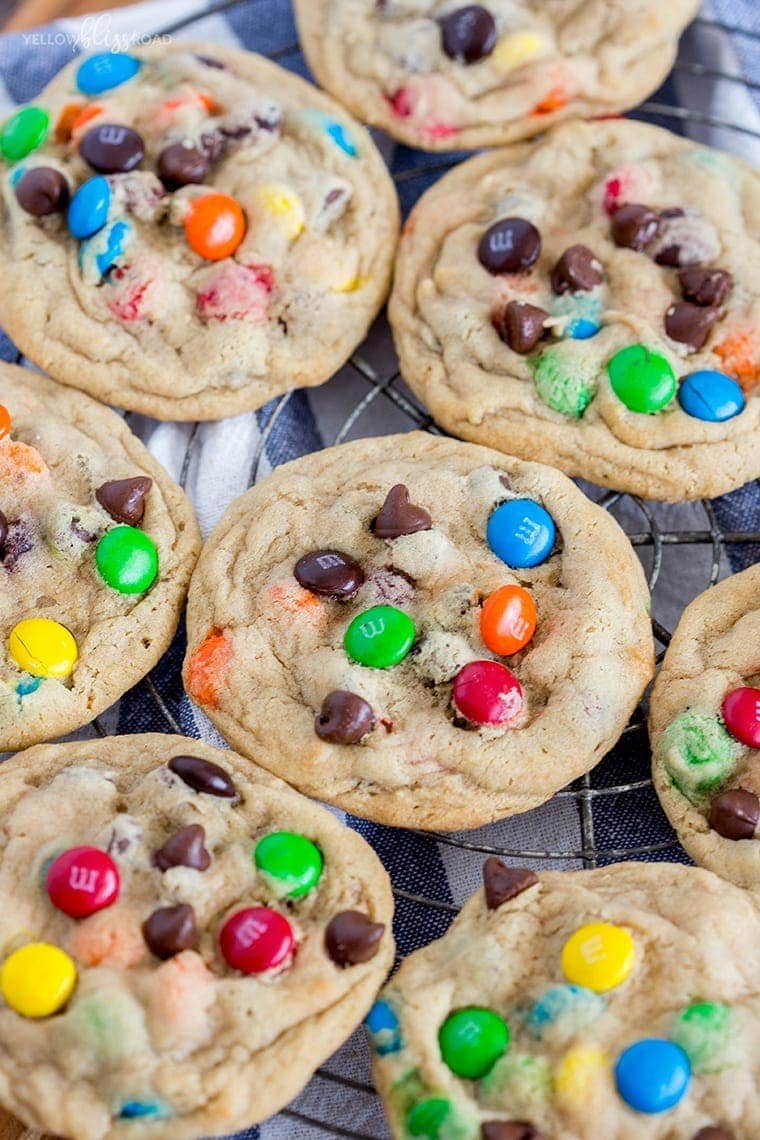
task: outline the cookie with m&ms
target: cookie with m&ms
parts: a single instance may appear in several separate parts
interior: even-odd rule
[[[303,791],[358,815],[398,826],[455,829],[476,826],[533,808],[594,765],[617,740],[654,669],[647,589],[637,557],[616,522],[554,469],[509,458],[495,451],[421,433],[350,442],[284,465],[233,503],[207,542],[190,586],[184,684],[191,698],[237,749]]]
[[[411,954],[381,992],[365,1023],[373,1055],[373,1074],[394,1140],[599,1140],[604,1136],[648,1140],[753,1140],[760,1132],[760,1106],[754,1092],[760,1077],[757,1026],[760,1008],[756,982],[760,965],[760,912],[756,898],[704,870],[669,864],[622,863],[593,871],[534,873],[490,857],[483,866],[484,887],[467,902],[444,937]]]
[[[166,420],[213,420],[258,408],[281,393],[322,383],[337,371],[364,337],[387,295],[398,230],[398,204],[388,171],[368,132],[334,101],[300,78],[252,52],[182,41],[76,56],[30,104],[0,123],[0,324],[25,354],[56,379],[115,405]]]
[[[3,1108],[31,1130],[68,1140],[127,1140],[136,1130],[161,1140],[184,1140],[245,1130],[274,1114],[297,1095],[323,1061],[346,1040],[367,1013],[393,962],[392,901],[389,879],[369,845],[328,813],[241,757],[180,736],[154,734],[37,746],[3,764],[0,841],[0,1135],[5,1137]]]
[[[502,144],[537,135],[553,123],[570,118],[607,115],[633,107],[658,87],[672,66],[680,33],[697,11],[696,0],[677,0],[664,11],[652,0],[644,0],[633,8],[619,0],[589,0],[580,11],[573,0],[486,0],[485,4],[412,0],[294,0],[302,47],[318,81],[358,116],[408,145],[432,151],[474,149]]]
[[[760,476],[760,289],[754,269],[760,260],[760,175],[746,163],[650,125],[624,119],[559,125],[536,142],[490,152],[457,166],[424,194],[409,217],[400,245],[389,312],[404,377],[442,427],[452,434],[529,459],[552,463],[567,473],[621,491],[673,502],[723,494]]]
[[[0,365],[0,752],[15,750],[71,732],[92,721],[148,673],[168,647],[176,629],[201,540],[190,501],[117,415],[87,396],[27,370],[4,364]]]
[[[684,847],[695,861],[744,888],[760,888],[760,563],[728,578],[696,598],[683,613],[666,654],[650,702],[650,733],[653,756],[653,780],[662,804]]]

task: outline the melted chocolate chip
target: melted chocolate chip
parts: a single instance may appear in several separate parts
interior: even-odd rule
[[[719,793],[712,801],[708,815],[708,821],[711,828],[725,838],[732,840],[748,839],[753,837],[760,818],[760,800],[756,794],[746,789],[739,788]]]
[[[205,829],[200,825],[195,824],[183,828],[172,835],[159,850],[155,852],[154,863],[161,871],[165,871],[172,867],[183,866],[204,872],[211,864],[211,858],[205,847]]]
[[[318,550],[310,552],[299,559],[294,569],[294,576],[301,586],[315,594],[342,600],[347,600],[354,596],[364,581],[364,574],[359,564],[347,555],[335,550]]]
[[[345,911],[335,916],[328,925],[325,934],[325,947],[330,958],[338,966],[345,967],[367,962],[375,957],[379,949],[379,945],[385,931],[385,924],[373,923],[368,916],[358,911]]]
[[[83,526],[79,517],[72,517],[69,524],[70,531],[81,541],[88,544],[94,542],[98,536],[96,533],[88,530]]]
[[[208,173],[212,159],[206,150],[176,142],[170,144],[162,150],[158,158],[157,168],[159,176],[167,189],[174,190],[189,184],[199,184],[203,182]]]
[[[212,57],[196,54],[195,58],[201,63],[208,67],[219,70],[226,70],[226,65],[222,62]]]
[[[494,326],[502,340],[515,352],[522,355],[528,354],[545,334],[544,322],[549,316],[548,312],[527,302],[514,300],[507,303],[502,313],[494,319]]]
[[[54,168],[44,167],[36,167],[26,172],[15,186],[15,194],[20,206],[28,213],[37,217],[47,216],[63,210],[69,203],[69,185],[62,173]]]
[[[627,204],[618,208],[612,216],[611,221],[611,230],[613,239],[618,246],[639,251],[644,250],[655,238],[659,230],[660,220],[658,215],[647,206],[636,204]]]
[[[466,63],[475,63],[491,54],[496,43],[497,29],[493,15],[481,5],[467,5],[450,13],[441,20],[442,47],[447,57]]]
[[[710,306],[717,307],[721,306],[731,292],[734,283],[732,273],[721,269],[709,269],[697,267],[684,267],[679,272],[678,277],[684,299],[700,306]]]
[[[374,729],[376,722],[375,714],[369,703],[356,694],[341,690],[336,690],[327,695],[323,701],[319,715],[315,719],[315,731],[320,738],[331,743],[344,744],[355,744]]]
[[[182,779],[187,785],[197,792],[224,798],[234,798],[236,794],[236,789],[232,780],[225,770],[213,763],[200,757],[184,756],[178,756],[171,759],[168,765],[169,769]]]
[[[735,1140],[735,1135],[733,1131],[726,1128],[715,1126],[707,1126],[702,1128],[693,1136],[692,1140]]]
[[[373,524],[373,529],[376,536],[383,539],[394,539],[401,536],[431,529],[432,521],[428,512],[410,502],[408,488],[402,484],[397,484],[391,488],[379,513]]]
[[[218,161],[226,151],[227,145],[226,139],[220,130],[215,129],[204,133],[200,136],[200,148],[206,156],[210,164]]]
[[[509,867],[495,856],[490,856],[485,862],[483,868],[484,891],[487,908],[494,911],[503,904],[538,882],[538,877],[531,869]]]
[[[4,557],[4,546],[8,532],[8,523],[5,515],[0,509],[0,559]]]
[[[700,349],[706,341],[712,327],[718,318],[718,310],[711,308],[707,308],[684,301],[673,304],[667,311],[665,317],[665,329],[669,337],[677,342],[685,344],[695,350]]]
[[[7,570],[13,570],[22,556],[34,548],[34,535],[31,525],[25,519],[16,519],[7,522],[7,531],[3,546],[3,564]]]
[[[96,490],[95,495],[97,501],[112,519],[120,523],[136,527],[143,519],[145,507],[145,498],[154,483],[150,477],[141,477],[110,481],[103,484]]]
[[[577,244],[568,248],[561,256],[551,272],[551,286],[556,295],[589,291],[604,280],[604,273],[601,265],[591,249],[581,244]]]
[[[189,904],[180,904],[176,906],[156,909],[143,924],[142,929],[145,941],[152,953],[160,959],[168,959],[185,950],[193,949],[197,945],[198,937],[194,910]]]
[[[485,269],[492,274],[515,273],[528,271],[538,258],[541,250],[541,237],[537,228],[526,219],[510,217],[496,222],[481,237],[478,248],[478,258]]]
[[[104,123],[90,129],[83,137],[80,144],[80,154],[93,169],[104,174],[126,173],[136,168],[144,157],[144,144],[141,136],[133,129],[122,124]]]
[[[482,1140],[542,1140],[542,1134],[532,1124],[525,1122],[515,1122],[496,1121],[482,1124]]]

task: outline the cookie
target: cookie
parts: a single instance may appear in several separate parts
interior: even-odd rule
[[[400,247],[390,314],[404,377],[448,432],[528,458],[550,462],[571,475],[650,498],[678,501],[721,494],[760,475],[760,177],[743,163],[652,126],[623,120],[559,126],[542,140],[477,157],[453,170],[424,195],[409,219]]]
[[[398,226],[397,198],[387,170],[368,133],[338,106],[300,78],[251,53],[214,46],[211,57],[201,45],[159,43],[122,54],[106,52],[73,60],[40,94],[34,104],[21,108],[0,129],[0,152],[6,164],[0,178],[5,213],[0,228],[0,322],[22,351],[57,379],[114,404],[163,419],[216,419],[260,407],[277,394],[327,381],[361,341],[387,295]]]
[[[617,740],[654,669],[648,593],[640,564],[618,524],[556,470],[422,432],[353,442],[286,464],[232,504],[205,546],[191,584],[188,608],[188,650],[184,670],[186,689],[235,748],[305,792],[363,817],[399,826],[454,829],[473,827],[534,807],[593,766]]]
[[[580,5],[574,0],[490,0],[484,5],[463,5],[455,0],[294,0],[302,47],[319,82],[363,119],[409,145],[430,150],[473,149],[507,143],[539,134],[554,123],[568,118],[608,115],[635,106],[660,85],[674,62],[678,36],[700,7],[695,0],[680,0],[665,6],[650,0],[631,5],[621,0],[594,0]]]
[[[155,734],[38,747],[3,765],[0,843],[0,1102],[27,1125],[72,1140],[189,1140],[232,1132],[259,1122],[285,1105],[363,1018],[393,961],[392,900],[388,878],[369,845],[333,817],[239,757],[181,737]]]
[[[119,416],[82,394],[57,385],[37,373],[2,364],[0,374],[0,751],[16,750],[72,731],[91,721],[150,671],[171,643],[185,599],[190,574],[200,548],[200,534],[190,502]]]
[[[696,862],[746,888],[760,888],[760,610],[760,563],[702,593],[685,609],[666,654],[650,701],[650,732],[653,755],[653,780],[662,804],[682,844]]]
[[[489,859],[484,866],[484,887],[471,898],[445,936],[407,958],[366,1019],[375,1052],[374,1073],[394,1138],[423,1137],[433,1140],[750,1140],[760,1134],[760,1106],[755,1092],[760,1074],[758,975],[760,971],[760,911],[751,896],[705,871],[671,864],[624,863],[592,871],[536,874]]]

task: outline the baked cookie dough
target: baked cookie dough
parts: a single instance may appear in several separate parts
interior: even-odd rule
[[[704,592],[687,607],[674,634],[655,685],[650,704],[650,731],[653,755],[653,780],[662,804],[683,845],[696,862],[746,888],[760,889],[760,608],[760,563]]]
[[[375,1048],[374,1076],[395,1138],[425,1137],[432,1140],[744,1140],[760,1136],[760,1052],[758,978],[760,971],[760,913],[752,897],[703,870],[668,864],[624,863],[593,871],[535,874],[489,859],[484,866],[484,887],[471,898],[444,937],[408,957],[366,1019]]]
[[[183,43],[144,46],[132,52],[78,57],[45,88],[33,105],[22,107],[0,129],[0,188],[4,205],[0,234],[0,322],[22,351],[56,378],[110,403],[164,419],[216,419],[260,407],[277,394],[326,381],[359,344],[387,295],[398,228],[398,203],[388,172],[368,133],[329,98],[297,77],[251,52]]]
[[[0,753],[66,734],[88,723],[148,673],[168,647],[177,626],[200,543],[199,531],[190,502],[119,416],[79,392],[59,386],[35,372],[3,364],[0,368]]]
[[[355,441],[287,464],[233,503],[204,547],[188,596],[188,650],[184,671],[186,689],[235,748],[305,792],[364,817],[399,826],[454,829],[470,828],[532,808],[596,764],[617,740],[654,670],[649,598],[640,564],[618,524],[554,469],[509,458],[491,450],[421,433]]]
[[[559,120],[616,113],[636,105],[659,86],[674,62],[678,36],[700,7],[695,0],[679,0],[666,6],[651,0],[630,4],[622,0],[533,0],[490,0],[484,5],[462,4],[454,0],[294,0],[303,49],[318,81],[362,118],[412,146],[433,150],[471,149],[502,144],[538,134]]]
[[[0,1103],[29,1126],[74,1140],[191,1140],[246,1128],[278,1111],[302,1088],[319,1064],[347,1038],[366,1012],[393,961],[392,900],[388,876],[367,844],[333,817],[239,757],[181,737],[155,734],[34,748],[2,766],[0,837]]]
[[[760,177],[742,162],[649,125],[622,120],[559,126],[541,141],[486,154],[457,167],[424,195],[409,219],[400,247],[390,313],[404,377],[442,426],[455,435],[558,466],[568,474],[650,498],[678,501],[724,493],[760,475]]]

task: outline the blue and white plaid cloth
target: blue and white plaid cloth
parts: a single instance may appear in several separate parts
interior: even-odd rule
[[[210,3],[187,0],[160,0],[80,20],[63,20],[35,32],[0,36],[0,118],[18,102],[29,100],[75,54],[84,50],[122,49],[196,12],[199,18],[174,36],[246,47],[269,55],[297,42],[289,0],[249,0],[220,13],[206,14]],[[398,891],[396,933],[401,956],[443,934],[454,910],[478,885],[483,854],[349,817],[346,822],[366,837],[379,853]],[[368,1080],[368,1058],[363,1036],[358,1032],[326,1066],[339,1082],[318,1075],[285,1115],[240,1134],[237,1140],[316,1140],[330,1132],[329,1124],[378,1140],[388,1134],[377,1100],[362,1088]],[[273,411],[273,407],[198,428],[187,483],[206,535],[232,500],[246,488],[263,429]],[[758,138],[714,125],[721,119],[760,130],[760,88],[677,69],[651,102],[698,109],[707,121],[701,127],[650,114],[661,124],[758,161]],[[346,370],[324,388],[292,397],[266,439],[259,473],[330,442],[346,414],[367,389]],[[681,59],[702,64],[708,69],[760,81],[757,37],[760,32],[759,0],[714,0],[684,36]],[[172,731],[172,722],[188,735],[222,744],[207,720],[193,708],[182,690],[180,672],[185,640],[181,631],[172,649],[151,674],[151,684],[141,684],[103,719],[111,732]],[[468,841],[515,852],[564,851],[568,858],[550,863],[518,856],[512,861],[540,867],[580,867],[584,840],[575,801],[562,797],[524,816],[468,834]],[[595,846],[606,853],[662,844],[649,858],[684,859],[649,787],[591,800]],[[683,605],[706,584],[705,567],[697,556],[671,560],[663,569],[663,586],[655,596],[657,617],[671,629]],[[644,728],[629,733],[592,775],[592,786],[600,788],[647,779],[650,764]],[[175,477],[180,474],[192,426],[162,423],[134,416],[131,425]],[[752,485],[713,502],[718,523],[726,532],[760,531],[760,487]],[[371,435],[408,426],[380,400],[359,423],[360,435]],[[706,529],[700,506],[657,507],[661,526]],[[383,140],[380,145],[396,174],[420,163],[419,153]],[[730,546],[720,572],[742,569],[760,557],[757,547]],[[400,185],[403,207],[407,211],[434,176],[413,177]],[[307,76],[302,56],[294,49],[279,60],[285,66]],[[642,530],[642,517],[632,505],[622,513],[634,530]],[[0,359],[17,360],[14,346],[0,334]],[[383,361],[393,360],[383,331],[376,338]],[[440,908],[414,901],[414,895],[438,901]],[[714,20],[732,27],[730,34],[715,25]],[[327,1123],[320,1129],[303,1117]]]

